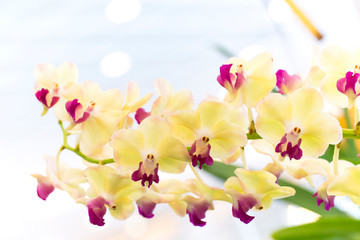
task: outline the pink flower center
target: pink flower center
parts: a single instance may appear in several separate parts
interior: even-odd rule
[[[300,137],[301,129],[298,127],[294,127],[294,129],[288,133],[285,134],[275,148],[275,152],[280,153],[283,158],[287,155],[289,156],[290,160],[293,158],[297,160],[298,160],[302,157],[303,153],[300,147],[301,142],[302,140]]]

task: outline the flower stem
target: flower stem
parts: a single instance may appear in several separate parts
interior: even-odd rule
[[[85,160],[91,163],[102,165],[108,164],[110,163],[114,163],[114,161],[112,158],[100,160],[94,159],[85,155],[85,154],[81,152],[78,146],[75,148],[72,147],[68,145],[67,140],[67,138],[69,134],[64,128],[62,122],[63,121],[59,121],[59,124],[63,133],[63,145],[60,149],[57,158],[59,157],[60,153],[63,149],[66,149],[73,152]]]
[[[191,164],[190,162],[189,165],[197,180],[201,183],[205,185],[204,181],[202,179],[198,173],[195,169]]]
[[[245,155],[244,151],[244,147],[240,147],[240,157],[242,161],[243,165],[243,168],[246,170],[248,170],[248,168]]]
[[[249,128],[249,134],[256,133],[255,127],[254,120],[251,108],[249,106],[248,111],[248,116],[250,125]]]
[[[335,145],[334,149],[333,160],[333,169],[334,175],[338,175],[338,165],[339,153],[341,142],[340,143]]]

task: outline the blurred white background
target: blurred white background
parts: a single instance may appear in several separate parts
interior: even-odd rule
[[[285,68],[291,73],[300,73],[305,76],[311,64],[312,48],[314,44],[321,45],[331,42],[339,43],[346,46],[358,44],[359,38],[360,1],[346,0],[342,1],[306,0],[296,2],[325,37],[320,42],[307,30],[282,0],[259,0],[255,1],[237,0],[171,0],[42,0],[20,1],[0,0],[0,92],[1,128],[0,135],[1,155],[0,180],[1,196],[0,239],[159,239],[270,239],[271,232],[282,227],[297,224],[296,220],[304,221],[313,220],[314,216],[277,200],[270,210],[253,213],[256,217],[252,223],[245,225],[231,216],[231,205],[218,203],[216,209],[207,213],[207,225],[202,228],[192,226],[187,217],[179,218],[166,206],[156,208],[155,216],[152,220],[143,219],[137,214],[125,221],[116,221],[106,214],[106,225],[102,227],[93,226],[88,221],[87,210],[83,205],[77,204],[65,193],[57,190],[44,202],[36,196],[36,180],[29,175],[33,173],[45,174],[45,164],[42,154],[55,155],[61,144],[61,133],[51,112],[41,119],[42,106],[34,96],[33,87],[34,83],[33,70],[37,64],[48,62],[58,65],[65,61],[74,61],[80,70],[80,81],[95,80],[103,89],[114,88],[123,89],[128,81],[137,81],[143,94],[154,91],[152,82],[157,78],[165,78],[171,81],[175,89],[191,88],[197,103],[207,94],[218,95],[222,91],[216,80],[220,65],[227,59],[216,49],[221,45],[233,53],[248,57],[265,50],[273,52],[276,69]],[[256,168],[257,159],[249,157],[250,164]],[[209,182],[216,181],[208,177]]]

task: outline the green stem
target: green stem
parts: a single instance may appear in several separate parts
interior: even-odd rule
[[[67,138],[69,135],[69,133],[65,130],[63,126],[62,121],[59,121],[59,124],[63,133],[63,146],[61,147],[57,157],[58,159],[60,154],[63,149],[66,149],[73,152],[85,160],[91,163],[102,165],[108,164],[110,163],[114,163],[114,161],[112,158],[100,160],[95,159],[87,156],[81,152],[78,146],[75,148],[72,147],[68,145]]]
[[[68,145],[63,145],[64,149],[66,149],[73,152],[85,160],[91,163],[102,165],[108,164],[110,163],[114,163],[114,160],[112,158],[101,160],[97,160],[89,157],[84,154],[78,149],[73,148]]]
[[[355,114],[354,128],[357,129],[358,128],[359,118],[359,112],[357,107],[355,105],[354,107],[354,116]]]
[[[334,148],[333,161],[333,169],[334,175],[338,175],[338,161],[339,157],[340,145],[341,143],[337,144],[336,144]]]

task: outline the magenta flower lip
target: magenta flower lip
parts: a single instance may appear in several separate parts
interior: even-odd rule
[[[243,222],[246,224],[250,223],[255,217],[254,216],[250,216],[246,213],[257,204],[257,201],[253,196],[249,195],[241,195],[241,196],[235,199],[235,203],[233,204],[232,211],[234,217],[238,218]]]
[[[318,193],[319,192],[314,192],[316,193],[312,196],[315,197],[316,197],[316,201],[318,206],[320,206],[323,202],[324,204],[324,209],[327,211],[331,210],[329,209],[335,206],[334,202],[335,196],[331,195],[330,196],[326,194],[326,195],[325,199],[320,197]]]
[[[143,161],[139,163],[139,168],[135,171],[132,174],[131,178],[133,181],[137,181],[141,180],[142,187],[143,186],[145,186],[145,182],[148,182],[149,189],[153,182],[157,183],[159,182],[159,178],[158,173],[159,163],[156,164],[156,166],[151,174],[145,173],[146,169],[144,169],[143,165]]]
[[[354,73],[350,71],[349,70],[346,74],[345,78],[342,78],[338,80],[336,86],[338,90],[339,91],[344,94],[348,93],[350,91],[355,97],[360,95],[359,86],[360,88],[360,74],[358,73]]]
[[[191,223],[195,226],[200,226],[202,227],[206,225],[206,222],[201,220],[205,218],[206,211],[209,210],[210,206],[210,203],[204,200],[198,199],[195,200],[190,202],[188,205],[186,212],[189,216],[189,219]]]
[[[286,136],[289,134],[285,134],[278,144],[277,144],[275,148],[275,152],[280,153],[282,157],[285,157],[287,155],[289,156],[290,160],[294,158],[294,159],[298,160],[302,158],[303,153],[300,147],[302,139],[297,137],[295,141],[288,137]]]
[[[66,102],[66,104],[65,106],[67,111],[75,123],[79,124],[85,121],[89,118],[90,114],[88,111],[85,111],[81,117],[77,118],[77,111],[81,111],[83,107],[81,103],[78,102],[78,99],[74,99],[74,100]]]
[[[192,145],[190,150],[189,153],[190,157],[191,155],[192,162],[192,166],[195,167],[198,163],[199,161],[199,168],[202,169],[203,164],[205,164],[209,166],[213,165],[213,160],[210,154],[211,145],[207,143],[205,152],[200,154],[196,154],[196,140]]]
[[[52,184],[43,182],[39,182],[37,188],[37,193],[39,197],[40,198],[45,201],[49,195],[53,192],[55,188],[54,187]]]
[[[150,200],[144,199],[146,200],[140,199],[135,203],[137,203],[138,209],[139,214],[146,218],[153,218],[154,216],[153,212],[156,206],[156,203]]]
[[[46,98],[49,93],[49,90],[47,89],[42,88],[42,89],[36,92],[35,95],[38,100],[44,105],[48,108],[49,108],[53,107],[59,100],[61,98],[57,96],[53,96],[50,103],[48,103]]]
[[[151,115],[151,112],[146,112],[144,108],[140,108],[136,111],[135,116],[136,117],[134,117],[138,124],[140,124],[143,120]]]
[[[99,196],[95,198],[88,201],[87,203],[89,219],[92,224],[99,226],[103,226],[105,223],[103,218],[107,210],[105,204],[109,204],[108,203],[102,196]]]

